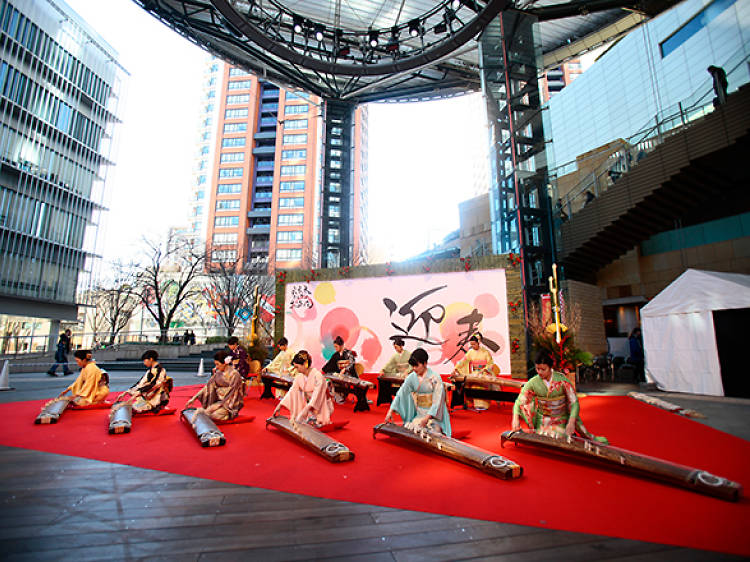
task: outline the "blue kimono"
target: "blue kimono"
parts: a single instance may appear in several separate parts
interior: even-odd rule
[[[394,398],[390,408],[399,414],[405,425],[411,424],[415,418],[428,415],[433,418],[427,426],[427,430],[433,424],[438,426],[444,435],[451,437],[451,428],[448,409],[447,410],[445,388],[441,377],[428,368],[421,382],[415,372],[410,372]]]

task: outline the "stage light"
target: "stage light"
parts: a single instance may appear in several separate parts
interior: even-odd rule
[[[408,23],[409,29],[409,35],[412,37],[417,37],[420,33],[421,25],[419,19],[413,19]]]
[[[379,35],[379,31],[370,31],[368,34],[369,42],[370,46],[374,48],[378,46],[379,42],[378,39]]]
[[[451,4],[451,8],[454,10],[456,10],[460,7],[461,3],[461,1],[459,0],[452,0]]]
[[[315,37],[317,41],[322,41],[324,37],[324,33],[325,29],[323,25],[321,24],[316,24],[314,30],[315,28]]]
[[[303,18],[299,16],[295,15],[293,15],[293,28],[295,33],[301,33],[303,28]]]

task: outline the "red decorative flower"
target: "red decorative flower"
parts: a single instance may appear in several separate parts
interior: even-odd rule
[[[508,259],[511,265],[515,267],[521,263],[521,259],[520,255],[516,255],[512,252],[508,254]]]
[[[518,338],[514,338],[511,342],[511,352],[515,354],[519,351],[520,347],[520,342]]]
[[[346,266],[339,269],[339,275],[342,277],[348,277],[350,273],[350,267],[348,266]]]
[[[286,278],[286,271],[278,271],[276,277],[278,283],[284,283]]]
[[[423,267],[423,271],[426,272],[430,272],[431,268],[429,265],[424,265]]]
[[[394,272],[394,270],[390,261],[388,262],[386,262],[385,266],[386,266],[385,270],[387,275],[391,276]]]
[[[459,260],[463,263],[464,269],[467,272],[471,270],[471,257],[463,257]]]
[[[510,301],[508,302],[508,306],[512,313],[517,313],[519,308],[522,304],[524,299],[520,298],[516,302]]]
[[[312,281],[314,281],[319,277],[319,273],[315,270],[311,269],[308,275],[306,275],[305,280],[308,284]]]

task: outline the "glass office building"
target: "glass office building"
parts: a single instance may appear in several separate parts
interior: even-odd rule
[[[711,75],[706,71],[710,65],[723,67],[727,74],[730,93],[750,80],[750,68],[746,61],[750,52],[750,2],[739,0],[686,0],[631,32],[602,55],[588,70],[549,101],[548,121],[545,125],[545,135],[548,141],[548,164],[559,176],[573,171],[578,156],[617,139],[626,139],[664,120],[667,116],[711,100],[713,96]]]
[[[125,71],[117,61],[117,53],[61,0],[0,0],[0,321],[3,339],[0,352],[44,350],[49,335],[57,332],[60,320],[77,320],[77,290],[87,286],[96,251],[97,234],[107,173],[113,163],[109,160]],[[10,337],[15,334],[28,335],[29,324],[33,337],[22,344]]]

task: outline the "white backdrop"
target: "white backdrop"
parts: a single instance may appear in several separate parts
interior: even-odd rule
[[[293,350],[305,349],[312,354],[314,365],[319,368],[333,353],[333,339],[340,335],[345,341],[345,346],[356,351],[367,372],[377,372],[393,353],[392,338],[403,337],[408,351],[422,346],[430,355],[430,365],[439,373],[449,373],[469,348],[468,339],[474,332],[480,331],[502,374],[510,374],[510,354],[508,340],[507,298],[505,269],[370,278],[344,279],[335,281],[287,283],[284,320],[285,334]]]

